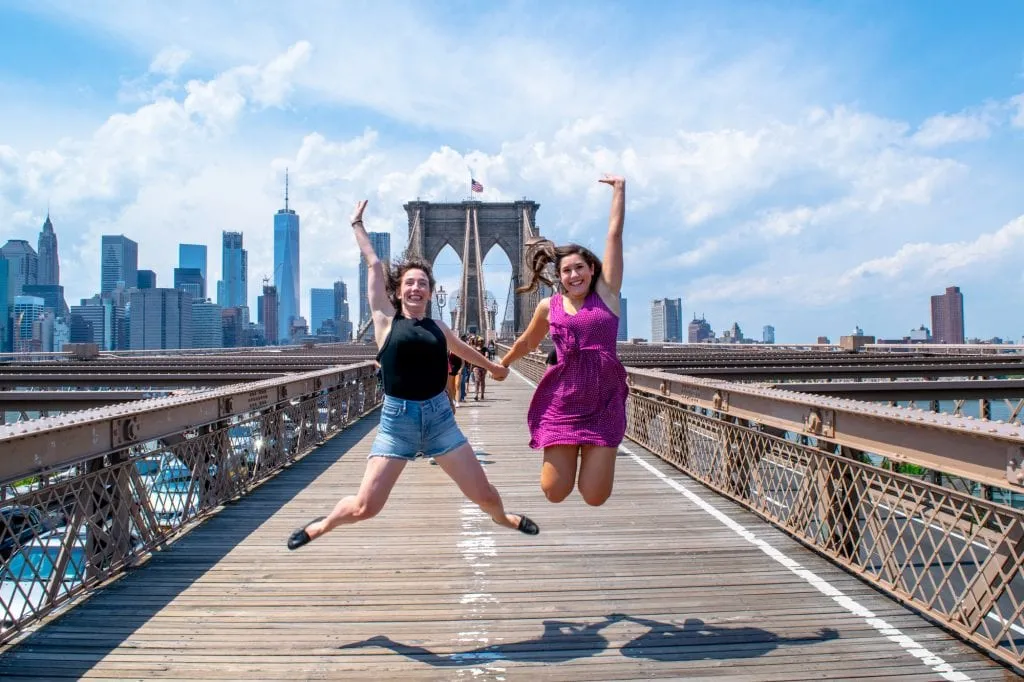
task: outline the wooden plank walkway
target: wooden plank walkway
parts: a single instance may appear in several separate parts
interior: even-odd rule
[[[612,680],[667,678],[734,680],[873,679],[1018,679],[1012,673],[837,568],[737,506],[705,490],[636,446],[620,455],[614,496],[603,508],[588,508],[576,494],[560,506],[547,503],[538,489],[539,457],[526,446],[525,413],[532,387],[516,376],[501,384],[491,384],[487,401],[465,405],[457,416],[510,510],[528,512],[542,527],[534,538],[498,527],[464,499],[439,468],[420,461],[408,467],[381,516],[341,530],[291,553],[283,544],[291,529],[322,513],[358,484],[377,421],[376,413],[340,435],[239,502],[228,507],[138,569],[5,650],[0,661],[1,677],[141,679]],[[722,521],[739,524],[801,566],[791,570]]]

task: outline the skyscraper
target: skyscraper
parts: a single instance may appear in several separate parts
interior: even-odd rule
[[[11,348],[11,321],[10,308],[13,301],[13,297],[10,292],[10,285],[8,273],[10,263],[0,254],[0,352],[9,352]]]
[[[123,283],[125,288],[132,288],[137,286],[138,257],[138,246],[136,242],[122,235],[103,235],[101,239],[101,295],[106,296],[116,288],[119,283]]]
[[[762,332],[762,339],[763,343],[768,344],[775,344],[775,328],[771,325],[764,325]]]
[[[39,262],[38,285],[59,285],[59,268],[58,245],[57,240],[48,212],[38,239],[38,252]]]
[[[151,270],[137,270],[137,288],[142,289],[147,289],[156,288],[156,273]]]
[[[208,280],[207,275],[207,246],[195,244],[179,244],[179,268],[194,268],[199,270],[202,278],[202,286],[195,298],[202,299],[207,299]],[[175,288],[178,288],[176,283]]]
[[[622,342],[628,341],[628,324],[627,315],[628,310],[627,299],[621,296],[621,293],[619,297],[620,309],[620,313],[618,322],[617,341]]]
[[[931,296],[931,309],[932,329],[935,343],[954,344],[963,344],[965,336],[963,313],[963,296],[958,286],[947,287],[944,294]]]
[[[24,286],[38,283],[39,258],[35,250],[26,240],[10,239],[0,250],[0,256],[8,261],[8,286],[7,299],[10,304],[14,297],[22,295]]]
[[[192,297],[194,302],[205,301],[204,290],[204,281],[200,269],[192,267],[179,267],[174,269],[174,288],[189,293]]]
[[[192,301],[191,312],[192,330],[190,348],[219,348],[224,347],[223,338],[223,328],[222,309],[219,305],[204,300],[200,301]]]
[[[13,352],[27,352],[43,350],[42,339],[33,334],[33,326],[36,321],[43,313],[45,309],[44,299],[38,297],[20,295],[14,297],[13,316]]]
[[[687,339],[688,343],[699,343],[714,339],[714,332],[710,325],[703,316],[699,320],[695,315],[693,319],[688,325],[688,335]]]
[[[265,283],[263,287],[262,304],[262,316],[265,338],[267,344],[274,345],[278,343],[280,330],[278,322],[279,307],[276,287],[270,286]]]
[[[360,312],[359,327],[371,317],[367,295],[368,291],[368,266],[364,256],[360,256],[359,273],[359,292]],[[368,235],[375,253],[384,264],[385,272],[389,268],[390,260],[391,244],[390,233],[370,232]]]
[[[192,306],[193,300],[190,294],[176,289],[156,288],[157,289],[133,290],[130,295],[131,316],[130,329],[130,350],[167,349],[190,348],[192,341]]]
[[[682,342],[682,331],[681,298],[674,299],[657,299],[652,302],[651,314],[652,330],[651,342]]]
[[[343,340],[350,340],[352,333],[352,324],[350,318],[350,312],[347,291],[347,284],[340,280],[334,283],[334,316],[339,337]]]
[[[326,289],[314,288],[310,290],[311,304],[310,311],[310,324],[309,333],[313,335],[317,334],[322,325],[325,321],[334,319],[334,310],[335,306],[334,293],[333,289]]]
[[[278,303],[277,328],[277,339],[289,340],[292,321],[300,315],[300,262],[299,258],[300,238],[300,220],[298,214],[288,206],[288,176],[286,170],[285,207],[276,213],[274,219],[274,279]]]
[[[239,232],[226,232],[222,232],[222,284],[218,284],[218,304],[225,308],[247,306],[247,253],[243,246],[243,234]]]

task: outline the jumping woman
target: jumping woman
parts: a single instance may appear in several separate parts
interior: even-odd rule
[[[616,354],[616,341],[620,311],[619,300],[623,272],[622,239],[625,204],[625,178],[606,175],[599,181],[614,188],[603,263],[588,249],[575,244],[557,247],[547,239],[530,244],[528,255],[532,280],[517,293],[535,290],[540,282],[554,286],[545,271],[553,262],[560,292],[540,301],[528,326],[499,363],[505,368],[537,347],[549,331],[557,352],[555,362],[546,369],[530,404],[527,420],[531,436],[530,447],[544,449],[540,487],[551,502],[562,502],[576,486],[587,504],[601,506],[611,494],[618,446],[624,437],[626,424],[625,405],[628,390],[625,371]]]
[[[429,263],[415,259],[396,264],[388,276],[374,251],[361,219],[367,202],[360,201],[351,218],[356,240],[368,265],[368,292],[385,396],[379,426],[357,494],[342,498],[328,516],[315,519],[292,533],[287,542],[288,549],[297,549],[340,525],[367,520],[380,512],[406,464],[419,456],[432,457],[458,486],[463,494],[499,524],[535,536],[540,528],[525,515],[507,513],[496,489],[490,483],[473,450],[456,423],[446,389],[448,377],[447,351],[490,370],[498,381],[506,377],[508,369],[489,361],[460,339],[443,322],[426,317],[427,303],[432,299],[435,283]]]

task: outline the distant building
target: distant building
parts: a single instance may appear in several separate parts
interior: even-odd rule
[[[203,300],[207,298],[207,246],[196,244],[179,244],[179,255],[178,268],[185,269],[195,269],[199,270],[202,285],[200,291],[194,294],[194,299]],[[179,288],[177,283],[175,283],[175,288]]]
[[[910,330],[908,338],[911,342],[927,343],[931,341],[932,339],[931,331],[922,324],[919,328]]]
[[[43,350],[43,342],[34,328],[34,323],[45,312],[45,303],[43,299],[35,296],[18,295],[14,297],[13,306],[13,352],[38,352]]]
[[[102,350],[121,350],[129,348],[126,308],[109,298],[101,298],[97,295],[90,299],[83,299],[80,305],[70,307],[70,341],[74,343],[94,343]]]
[[[965,336],[963,309],[963,296],[958,286],[947,287],[944,294],[931,296],[931,320],[935,343],[948,344],[963,344]]]
[[[10,263],[0,254],[0,352],[10,352],[12,345],[11,322],[11,314],[10,305],[13,301],[13,295],[10,286],[9,275]]]
[[[651,313],[652,329],[652,342],[682,342],[682,301],[679,297],[675,299],[655,299],[652,303]]]
[[[370,318],[370,312],[368,298],[368,266],[364,256],[360,256],[359,271],[359,304],[360,308],[359,327]],[[385,271],[389,268],[391,256],[391,233],[371,232],[368,235],[375,254],[383,262]]]
[[[156,289],[134,290],[130,293],[131,316],[130,321],[130,348],[134,350],[190,348],[192,341],[192,308],[193,300],[190,294],[177,289],[157,288]]]
[[[38,239],[38,254],[39,260],[38,285],[58,285],[60,278],[58,247],[57,238],[48,212]]]
[[[775,344],[775,328],[771,325],[764,325],[762,332],[762,342],[765,344]]]
[[[263,294],[261,298],[262,321],[266,342],[271,345],[275,345],[279,343],[278,304],[276,287],[264,284],[263,289]]]
[[[137,270],[137,288],[142,289],[151,289],[156,288],[157,284],[156,273],[151,270]]]
[[[822,345],[831,345],[831,342],[828,336],[818,336],[816,342],[817,344]]]
[[[63,286],[52,284],[47,285],[41,284],[35,285],[25,285],[23,288],[24,295],[41,297],[44,300],[46,308],[52,311],[57,318],[67,318],[69,311],[64,295],[64,290]]]
[[[286,171],[285,206],[274,215],[274,283],[276,288],[278,337],[283,340],[289,340],[293,319],[300,315],[300,216],[288,206],[288,177]]]
[[[224,308],[248,306],[247,273],[247,252],[243,247],[243,233],[224,231],[222,235],[222,280],[218,282],[216,302]]]
[[[239,307],[234,308],[224,308],[221,312],[221,327],[223,343],[223,347],[228,348],[247,346],[245,335],[245,326],[243,322],[243,309]]]
[[[184,267],[179,267],[174,269],[174,288],[188,293],[192,296],[193,302],[206,301],[204,294],[205,289],[205,285],[200,268]]]
[[[39,259],[35,250],[26,240],[10,239],[0,250],[0,256],[8,262],[8,284],[7,301],[12,303],[14,297],[23,295],[23,286],[38,284]]]
[[[194,300],[191,305],[191,340],[189,348],[219,348],[224,347],[222,309],[219,305],[204,300],[200,301]]]
[[[693,319],[688,325],[687,334],[688,343],[702,343],[710,341],[714,339],[714,332],[710,325],[703,316],[698,319],[695,315]]]
[[[336,322],[336,333],[341,340],[347,341],[351,339],[353,331],[353,326],[350,317],[350,309],[347,291],[347,286],[344,281],[338,280],[334,285],[334,311],[333,315]]]
[[[313,288],[310,292],[310,333],[314,335],[318,334],[321,327],[325,321],[334,319],[335,305],[335,292],[333,288],[329,289]]]
[[[120,284],[127,289],[137,285],[138,257],[138,244],[132,240],[122,235],[102,235],[101,240],[101,295],[106,296]]]
[[[617,339],[618,342],[624,342],[628,341],[628,306],[627,299],[619,295],[620,313],[618,322]]]

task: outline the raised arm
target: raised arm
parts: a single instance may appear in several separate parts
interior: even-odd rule
[[[368,265],[368,271],[367,294],[371,312],[374,316],[375,328],[377,324],[377,316],[383,317],[386,321],[394,317],[395,311],[387,294],[386,287],[386,275],[383,264],[378,257],[363,224],[362,216],[368,202],[362,199],[357,205],[351,217],[353,232],[360,250]]]
[[[527,328],[516,340],[510,349],[500,361],[501,366],[507,367],[536,348],[548,333],[549,327],[550,298],[545,298],[540,301]]]
[[[608,231],[604,256],[602,263],[602,272],[601,281],[612,296],[617,297],[621,290],[623,271],[623,247],[622,236],[624,223],[625,203],[625,179],[620,176],[605,175],[599,182],[610,185],[613,189]]]

